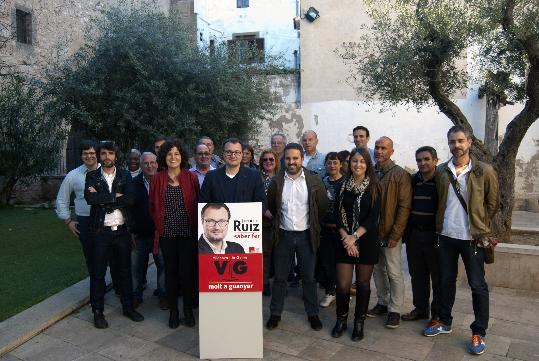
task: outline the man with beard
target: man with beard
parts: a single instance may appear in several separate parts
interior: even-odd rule
[[[230,254],[245,253],[244,248],[238,243],[225,240],[228,230],[228,224],[231,216],[229,208],[224,203],[208,203],[201,209],[201,217],[203,225],[203,233],[198,242],[199,254]]]
[[[498,182],[495,170],[489,165],[469,156],[473,140],[471,130],[460,126],[454,126],[447,132],[448,144],[453,157],[439,167],[436,179],[436,186],[438,193],[438,207],[436,217],[436,231],[438,235],[438,253],[440,268],[440,282],[441,296],[440,319],[423,330],[423,335],[428,336],[451,333],[452,317],[451,313],[455,298],[459,254],[463,261],[472,294],[472,301],[475,319],[470,326],[472,333],[471,342],[467,344],[469,352],[478,355],[484,353],[486,346],[484,339],[488,325],[489,313],[489,294],[484,271],[486,241],[491,233],[491,221],[499,205]]]
[[[296,143],[289,143],[284,150],[284,156],[286,169],[282,171],[272,179],[267,194],[269,212],[274,216],[274,242],[273,255],[275,272],[270,309],[271,314],[266,326],[270,330],[277,327],[281,319],[287,288],[287,279],[295,252],[297,258],[302,281],[304,306],[311,328],[317,331],[322,329],[322,324],[318,316],[317,286],[314,273],[316,261],[316,253],[320,243],[320,222],[325,215],[328,207],[328,200],[325,188],[321,178],[301,166],[304,159],[302,146]]]
[[[130,252],[131,254],[131,238],[126,227],[128,223],[127,214],[127,208],[133,205],[132,179],[128,172],[115,166],[118,151],[116,145],[110,141],[102,141],[98,150],[101,168],[87,173],[86,177],[84,195],[87,202],[91,206],[90,217],[91,230],[94,236],[92,251],[93,257],[93,263],[90,284],[90,299],[94,316],[94,327],[101,329],[107,328],[108,324],[103,314],[104,308],[105,276],[108,258],[113,255],[112,262],[116,267],[118,274],[121,304],[123,309],[123,315],[136,322],[141,322],[145,318],[133,308],[133,301]]]

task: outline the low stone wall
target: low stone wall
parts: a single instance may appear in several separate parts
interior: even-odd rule
[[[486,277],[489,287],[501,287],[534,291],[539,291],[539,247],[505,243],[501,243],[496,247],[495,254],[495,262],[485,266]],[[461,285],[467,284],[467,279],[465,270],[461,259],[459,262],[459,273],[458,280]]]

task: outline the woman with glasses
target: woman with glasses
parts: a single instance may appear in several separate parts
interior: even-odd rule
[[[263,233],[262,237],[263,247],[263,296],[271,296],[271,289],[269,280],[271,261],[271,256],[273,245],[273,225],[271,212],[267,211],[264,215],[263,220]],[[267,149],[262,152],[259,160],[260,168],[260,172],[264,185],[264,190],[266,194],[271,180],[279,171],[279,163],[277,155],[272,149]]]
[[[196,286],[198,244],[197,239],[197,208],[199,189],[197,177],[188,170],[188,158],[177,140],[164,142],[160,149],[158,157],[158,164],[162,170],[152,177],[150,186],[149,201],[150,213],[155,225],[154,254],[157,254],[157,246],[161,247],[165,263],[165,284],[170,309],[169,328],[175,328],[179,327],[178,288],[181,283],[183,302],[184,323],[187,327],[195,327],[195,320],[193,312]]]
[[[252,146],[248,144],[245,143],[243,146],[242,155],[242,165],[247,167],[250,168],[257,170],[259,169],[259,167],[254,161],[254,150]]]
[[[347,328],[347,321],[349,309],[350,289],[354,269],[356,273],[356,298],[354,324],[352,335],[352,341],[360,341],[364,335],[364,324],[370,296],[370,280],[372,276],[374,265],[378,263],[379,247],[377,228],[380,210],[381,186],[375,174],[370,155],[366,148],[355,148],[350,155],[350,173],[343,182],[335,191],[335,214],[340,241],[336,246],[335,254],[337,273],[336,306],[337,321],[332,331],[332,337],[340,337]]]

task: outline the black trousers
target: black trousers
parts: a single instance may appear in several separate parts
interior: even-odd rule
[[[322,226],[321,228],[319,249],[317,253],[316,278],[319,283],[324,287],[326,294],[335,294],[335,290],[337,281],[336,270],[335,249],[336,245],[340,243],[339,235],[336,228]]]
[[[120,299],[124,311],[132,310],[133,306],[131,267],[131,250],[132,244],[130,235],[127,231],[124,226],[120,226],[117,231],[103,230],[95,234],[92,250],[92,272],[90,284],[90,298],[93,311],[104,311],[105,276],[107,267],[110,259],[114,265],[116,276],[114,281],[120,292]]]
[[[440,275],[437,248],[437,236],[435,231],[425,231],[412,229],[409,238],[406,242],[406,250],[411,281],[413,297],[413,304],[416,309],[422,313],[429,314],[429,308],[431,312],[432,318],[438,318],[440,314],[441,293],[440,290]],[[431,283],[433,294],[432,301],[429,306]]]
[[[198,245],[196,237],[160,237],[160,243],[165,265],[165,284],[170,310],[173,311],[178,309],[177,301],[179,294],[179,286],[181,283],[181,290],[183,298],[183,310],[192,310],[194,301],[198,276],[197,267],[198,269]]]
[[[262,237],[263,259],[263,284],[267,285],[269,282],[271,272],[272,264],[272,254],[274,239],[273,241],[274,232],[273,227],[273,223],[269,226],[264,226],[262,230]]]

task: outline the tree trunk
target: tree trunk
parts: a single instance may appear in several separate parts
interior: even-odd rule
[[[484,142],[486,147],[492,155],[492,156],[496,156],[498,152],[498,131],[499,117],[498,113],[500,108],[500,102],[498,96],[486,93],[486,105],[485,128],[485,133]]]
[[[18,180],[17,178],[13,177],[5,177],[0,183],[0,206],[4,206],[8,205],[12,195],[13,190]]]

